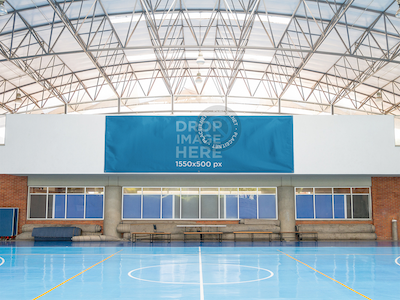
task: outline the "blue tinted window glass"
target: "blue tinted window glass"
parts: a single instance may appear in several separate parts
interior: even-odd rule
[[[326,219],[333,218],[332,203],[332,195],[315,195],[315,204],[316,218],[321,218]]]
[[[199,196],[197,195],[181,195],[181,207],[182,209],[181,214],[181,218],[199,218]]]
[[[141,218],[141,195],[124,195],[123,200],[123,218]]]
[[[343,195],[335,195],[334,198],[334,214],[335,218],[342,219],[346,218],[345,217],[345,204],[344,206],[345,196]]]
[[[173,204],[173,195],[166,195],[168,196],[163,196],[162,201],[162,218],[173,218],[173,210],[172,212]]]
[[[237,219],[238,215],[237,210],[237,196],[235,195],[226,195],[226,218],[233,218]]]
[[[84,195],[68,195],[67,198],[67,218],[84,218]]]
[[[160,207],[161,195],[144,195],[143,198],[143,218],[160,218]]]
[[[86,218],[103,218],[103,195],[87,195],[86,198]]]
[[[276,206],[275,195],[259,195],[258,197],[259,211],[259,218],[270,218],[275,219],[276,217]]]
[[[239,195],[239,218],[242,219],[256,219],[257,217],[257,195]]]
[[[55,208],[54,217],[57,218],[65,218],[65,195],[55,195]]]
[[[314,218],[313,199],[313,195],[296,195],[296,206],[297,218]]]

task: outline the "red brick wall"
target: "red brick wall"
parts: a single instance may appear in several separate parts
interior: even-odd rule
[[[0,207],[15,207],[19,208],[19,214],[18,233],[22,233],[21,232],[22,225],[26,223],[27,197],[28,188],[27,185],[27,176],[0,175]]]
[[[86,224],[99,225],[103,228],[103,221],[89,220],[68,221],[66,220],[26,220],[27,216],[27,206],[28,186],[27,184],[28,178],[25,176],[1,175],[0,173],[0,207],[15,207],[19,208],[19,214],[18,233],[22,233],[22,226],[25,224],[63,224],[61,225]]]
[[[390,240],[392,237],[391,225],[392,227],[392,219],[398,220],[398,227],[400,227],[400,177],[372,177],[372,197],[373,219],[378,239],[385,240]],[[400,237],[400,229],[398,233]]]

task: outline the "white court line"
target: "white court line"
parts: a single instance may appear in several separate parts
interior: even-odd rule
[[[204,300],[204,289],[203,280],[202,263],[201,253],[201,249],[199,246],[199,265],[200,281],[200,300]]]
[[[400,256],[398,257],[397,258],[395,261],[396,264],[400,266]]]
[[[258,267],[242,265],[230,264],[213,264],[205,263],[205,265],[219,265],[232,266],[248,268],[260,270],[270,273],[270,275],[265,277],[252,280],[232,282],[219,282],[207,283],[203,283],[203,285],[217,285],[240,284],[260,281],[268,279],[274,276],[274,273],[270,270]],[[200,283],[196,282],[175,282],[161,281],[145,279],[131,275],[135,272],[141,270],[160,267],[160,265],[153,265],[155,266],[150,266],[138,268],[130,271],[127,275],[132,278],[137,280],[155,283],[169,284],[184,285],[197,285]],[[184,266],[191,265],[195,265],[192,263],[186,263],[184,264],[164,264],[163,267],[167,266],[186,265]]]
[[[1,263],[0,261],[0,266],[4,264],[5,261],[4,258],[0,257]]]

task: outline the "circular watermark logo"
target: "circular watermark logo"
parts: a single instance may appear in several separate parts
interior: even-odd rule
[[[226,112],[224,106],[215,105],[210,107],[205,110],[198,116],[197,125],[197,133],[202,144],[203,145],[212,149],[220,151],[229,149],[239,140],[241,129],[241,124],[239,119],[233,111],[229,109]]]

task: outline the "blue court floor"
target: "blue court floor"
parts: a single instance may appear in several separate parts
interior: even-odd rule
[[[213,300],[252,299],[374,299],[379,300],[400,299],[400,243],[381,242],[341,243],[306,242],[300,243],[264,243],[260,242],[248,243],[243,242],[231,243],[158,243],[151,244],[143,242],[135,243],[68,243],[0,242],[0,299],[144,299],[148,300],[157,299]]]

